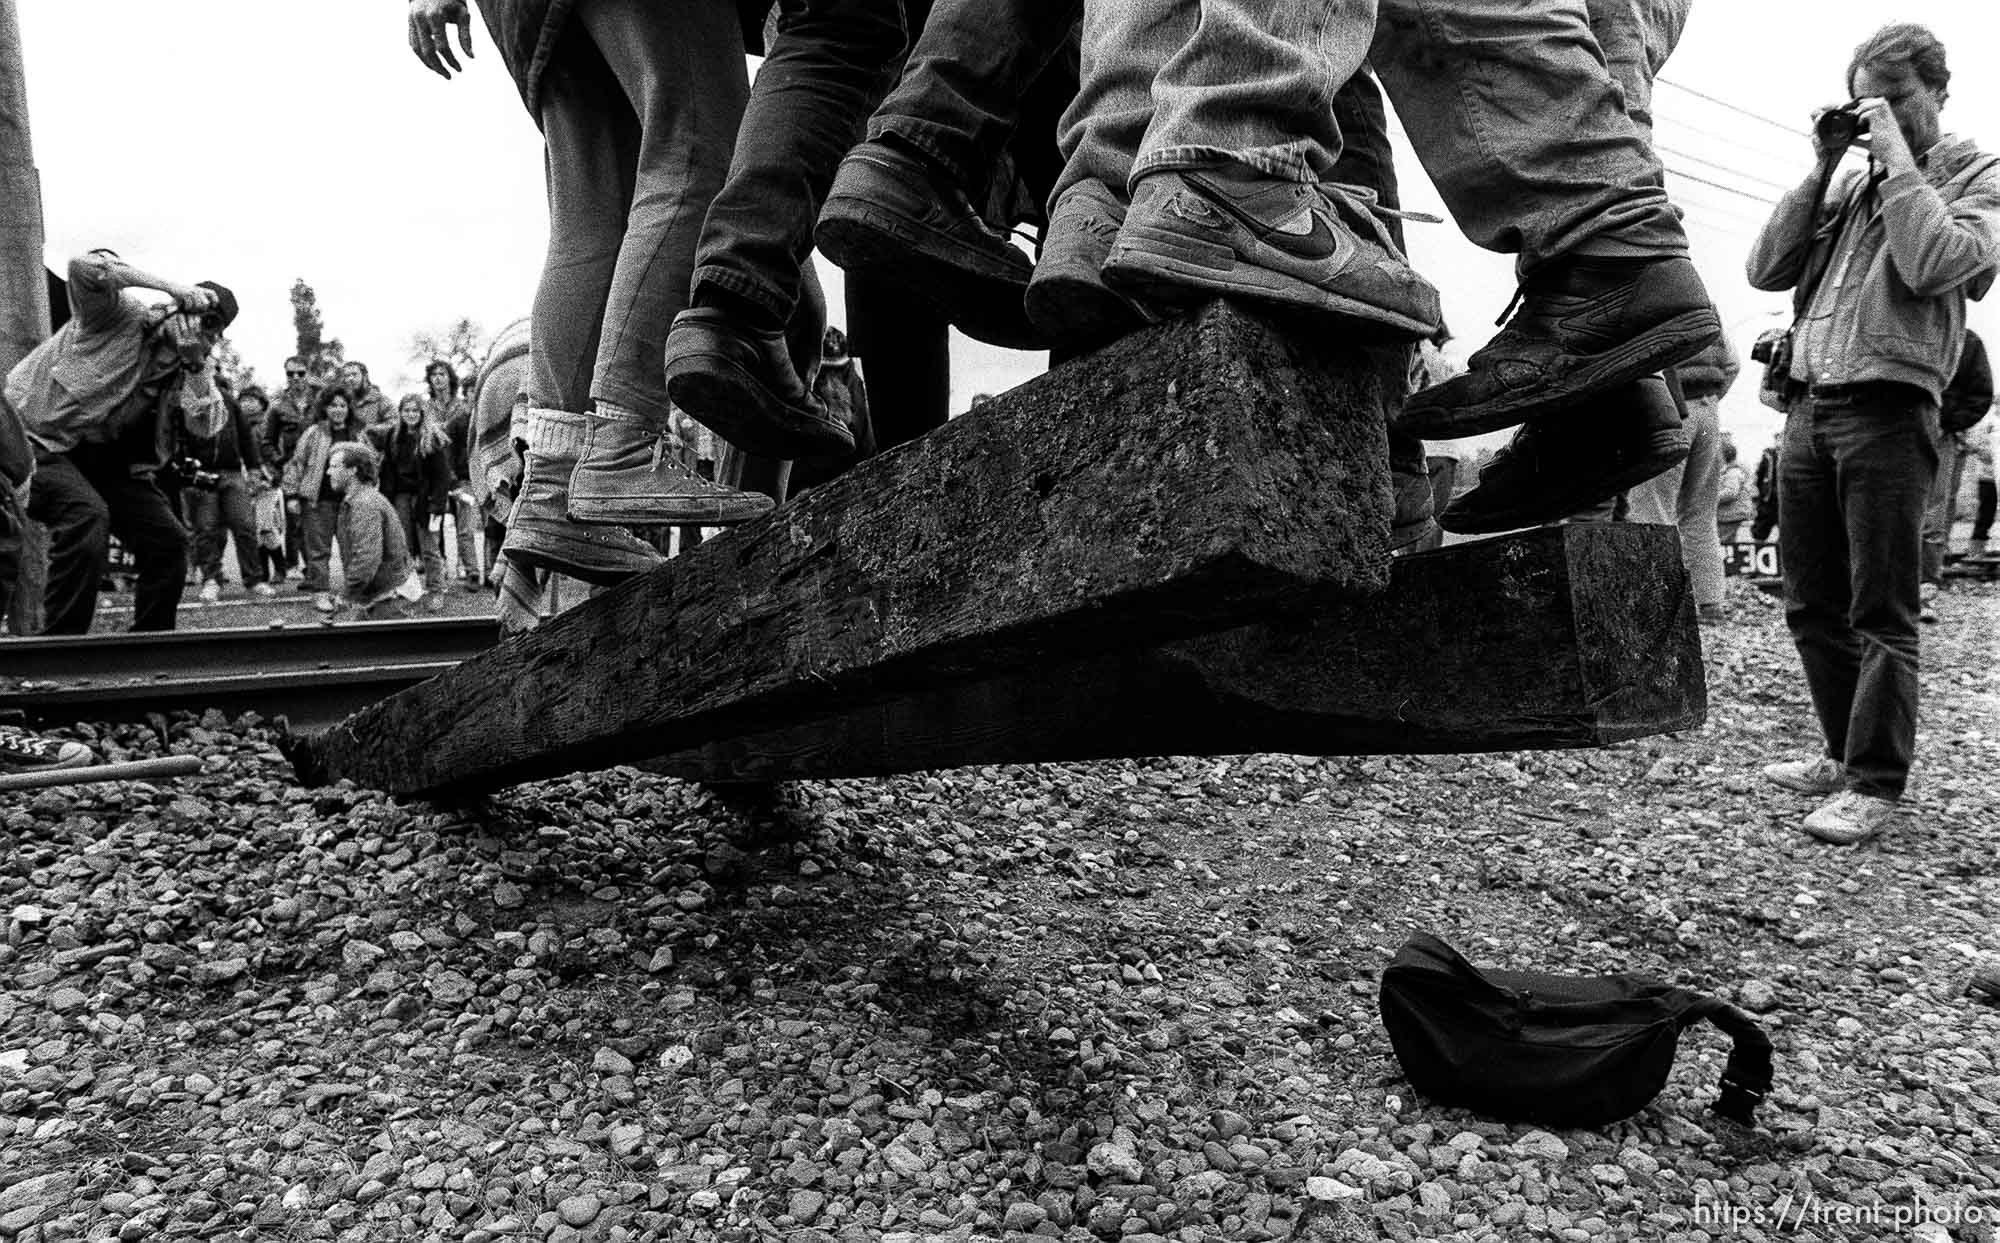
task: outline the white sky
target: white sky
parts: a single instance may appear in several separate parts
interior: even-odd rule
[[[235,290],[244,308],[231,336],[268,384],[294,343],[287,291],[296,276],[314,285],[327,326],[392,394],[414,387],[421,368],[407,358],[409,336],[469,315],[490,334],[527,312],[547,239],[539,136],[477,22],[471,71],[447,83],[426,72],[407,51],[403,5],[289,0],[18,0],[51,264],[98,244],[171,277],[220,280]],[[1847,55],[1864,36],[1891,18],[1928,23],[1950,50],[1955,75],[1944,127],[2000,150],[2000,80],[1980,58],[2000,46],[2000,5],[1973,0],[1700,0],[1656,93],[1657,138],[1670,170],[1670,189],[1686,211],[1698,262],[1739,350],[1787,310],[1787,298],[1751,292],[1742,281],[1742,258],[1777,189],[1797,182],[1811,163],[1804,122],[1812,107],[1841,100]],[[1439,287],[1461,350],[1481,343],[1512,291],[1511,260],[1471,248],[1451,225],[1410,225],[1411,258]],[[958,340],[954,367],[954,408],[1034,374],[1045,360]],[[1754,372],[1724,402],[1724,423],[1753,454],[1776,428],[1776,417],[1755,402]],[[1406,206],[1444,213],[1396,129]],[[2000,313],[1976,305],[1973,326],[2000,341]],[[820,265],[839,322],[838,270]],[[1796,126],[1796,135],[1744,111]]]

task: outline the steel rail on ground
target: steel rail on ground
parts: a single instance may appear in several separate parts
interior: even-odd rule
[[[30,724],[44,725],[80,721],[137,722],[159,712],[220,710],[231,717],[252,710],[270,719],[283,714],[295,728],[331,725],[359,708],[444,671],[497,642],[497,626],[489,616],[259,628],[227,628],[83,636],[0,639],[0,713],[19,713]]]

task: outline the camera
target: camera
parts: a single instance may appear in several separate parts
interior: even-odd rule
[[[1869,123],[1860,116],[1860,101],[1851,101],[1823,112],[1815,122],[1816,136],[1823,148],[1844,149],[1869,132]]]
[[[1750,352],[1752,360],[1757,363],[1769,365],[1776,361],[1781,346],[1789,347],[1791,332],[1790,328],[1767,330],[1759,335],[1754,341]]]
[[[174,457],[167,465],[167,470],[179,487],[213,492],[219,490],[223,478],[220,472],[207,469],[199,459],[185,455]]]

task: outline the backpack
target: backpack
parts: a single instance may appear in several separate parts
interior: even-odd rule
[[[1418,932],[1402,947],[1382,977],[1378,1004],[1396,1056],[1415,1091],[1438,1103],[1463,1106],[1494,1118],[1560,1127],[1597,1127],[1634,1115],[1657,1096],[1670,1074],[1680,1031],[1705,1017],[1734,1038],[1715,1111],[1746,1126],[1772,1082],[1770,1041],[1748,1014],[1713,997],[1637,975],[1584,977],[1476,968],[1443,940]]]

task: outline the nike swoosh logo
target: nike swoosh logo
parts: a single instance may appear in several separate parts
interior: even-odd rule
[[[1284,221],[1268,226],[1271,232],[1295,236],[1310,236],[1315,230],[1314,212],[1308,207]]]

